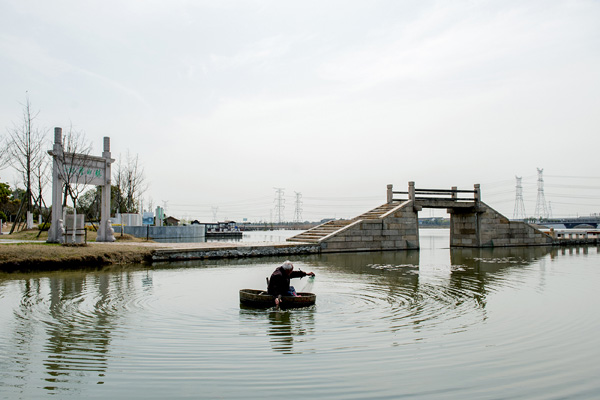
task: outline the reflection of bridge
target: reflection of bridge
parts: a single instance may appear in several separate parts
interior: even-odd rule
[[[474,190],[458,190],[455,186],[451,189],[416,189],[413,181],[409,183],[408,192],[395,192],[390,184],[387,188],[387,202],[381,206],[350,220],[339,220],[331,221],[308,230],[286,240],[294,242],[319,243],[323,252],[368,251],[411,249],[419,248],[418,212],[425,208],[447,209],[450,214],[450,247],[498,247],[544,245],[552,245],[552,238],[526,223],[518,221],[511,221],[481,201],[481,193],[479,184],[474,185]]]

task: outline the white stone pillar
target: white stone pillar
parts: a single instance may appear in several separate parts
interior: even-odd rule
[[[104,137],[104,149],[102,156],[105,160],[105,166],[104,171],[105,183],[102,187],[101,200],[101,218],[96,241],[103,242],[111,242],[115,241],[113,231],[110,226],[111,193],[111,164],[112,162],[110,148],[110,137]]]
[[[53,156],[52,183],[52,210],[51,225],[48,234],[47,242],[52,243],[62,243],[63,238],[59,228],[59,220],[61,220],[63,212],[62,207],[62,190],[63,182],[59,170],[63,153],[62,140],[62,129],[58,127],[55,127],[54,134],[54,141],[53,150],[50,152]]]

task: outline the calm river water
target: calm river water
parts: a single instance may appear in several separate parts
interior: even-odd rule
[[[484,250],[448,250],[448,230],[421,230],[421,251],[413,251],[292,257],[296,267],[317,273],[315,279],[292,280],[297,289],[317,293],[317,304],[310,308],[287,311],[242,309],[239,304],[239,288],[265,288],[265,279],[283,259],[252,259],[177,263],[102,271],[68,272],[22,275],[0,275],[0,398],[161,398],[241,398],[438,399],[587,399],[600,398],[600,255],[597,247],[562,249],[527,248]]]

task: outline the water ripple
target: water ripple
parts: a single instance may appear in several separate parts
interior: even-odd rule
[[[295,263],[303,269],[318,272],[311,289],[317,294],[317,305],[298,310],[256,310],[239,307],[238,288],[262,285],[272,266],[236,261],[235,265],[206,268],[201,264],[184,268],[124,273],[59,274],[2,283],[0,302],[0,354],[0,383],[14,397],[37,397],[48,392],[63,397],[143,397],[164,398],[205,397],[209,398],[276,397],[270,390],[273,380],[285,380],[287,392],[318,398],[395,398],[404,396],[457,398],[504,397],[592,397],[600,390],[594,375],[600,342],[596,334],[598,329],[596,292],[597,269],[593,259],[580,266],[558,260],[546,263],[509,256],[458,258],[455,264],[413,263],[414,255],[385,255],[378,261],[372,255],[343,256],[337,261],[315,257]]]

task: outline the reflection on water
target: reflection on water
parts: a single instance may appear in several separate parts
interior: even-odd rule
[[[314,280],[293,280],[295,287],[317,293],[316,306],[290,310],[241,308],[237,294],[240,288],[264,288],[265,279],[283,260],[279,258],[197,261],[137,269],[0,276],[0,388],[6,398],[37,398],[49,393],[62,398],[191,398],[279,398],[281,393],[272,391],[273,380],[286,382],[288,392],[318,398],[516,398],[592,398],[600,396],[596,361],[600,354],[597,286],[600,280],[598,247],[477,249],[447,249],[447,233],[440,231],[421,239],[421,251],[310,255],[293,258],[295,267],[318,274]]]
[[[284,353],[293,353],[293,348],[294,340],[298,341],[310,333],[314,332],[314,312],[304,312],[300,313],[283,310],[275,310],[267,312],[270,326],[267,334],[270,336],[271,345],[273,350]]]
[[[265,327],[267,335],[273,351],[288,354],[301,354],[300,350],[294,350],[294,343],[310,340],[310,335],[315,333],[315,323],[314,314],[317,309],[313,306],[302,309],[286,310],[273,308],[268,310],[259,310],[248,308],[241,306],[240,315],[240,322],[243,324],[260,319],[266,319],[267,323]]]
[[[14,306],[12,322],[5,325],[11,328],[9,335],[12,343],[12,357],[2,360],[2,370],[9,371],[14,369],[15,375],[2,374],[2,379],[7,385],[24,390],[31,384],[32,373],[30,364],[37,363],[47,372],[43,376],[43,389],[58,393],[75,390],[91,378],[98,384],[103,384],[108,361],[108,355],[112,339],[118,330],[120,321],[124,316],[124,308],[128,301],[127,296],[131,289],[134,274],[124,273],[119,275],[103,273],[85,274],[69,272],[65,273],[53,273],[46,277],[24,278],[9,292],[5,291],[7,287],[3,285],[2,300],[17,300],[13,296],[20,292],[20,302]],[[141,280],[147,291],[152,283],[150,274]],[[34,375],[39,375],[42,371],[36,370]]]
[[[503,267],[520,266],[529,264],[544,257],[549,254],[557,251],[551,247],[545,246],[540,246],[536,247],[522,247],[500,248],[460,248],[450,250],[451,264],[460,266],[461,265],[479,270],[498,269]]]

